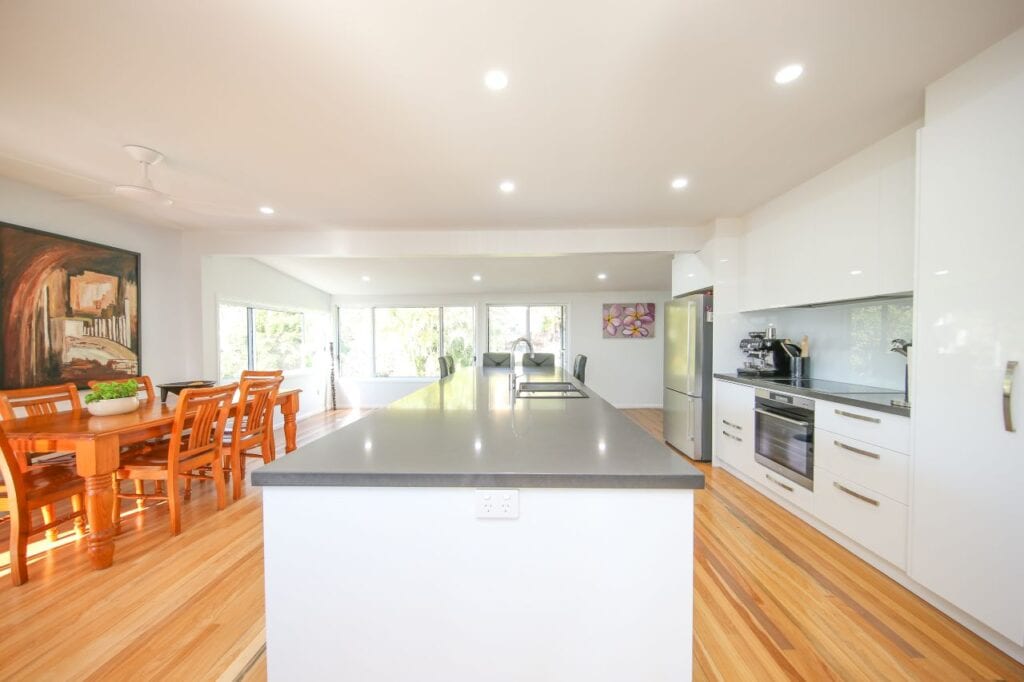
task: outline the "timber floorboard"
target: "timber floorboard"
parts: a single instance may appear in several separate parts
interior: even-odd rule
[[[216,513],[212,485],[202,484],[184,507],[182,535],[171,538],[164,504],[130,512],[127,500],[113,568],[98,572],[90,570],[82,542],[67,528],[54,546],[40,538],[30,547],[30,582],[18,588],[10,586],[6,552],[0,555],[0,680],[266,680],[266,658],[257,645],[264,626],[260,490],[246,487],[243,499]],[[698,463],[707,478],[707,489],[696,492],[694,680],[1024,680],[1023,667],[727,472]],[[359,417],[340,411],[300,421],[298,442],[309,442]],[[636,423],[661,440],[661,410],[625,410]],[[6,547],[6,529],[0,528],[0,546]]]

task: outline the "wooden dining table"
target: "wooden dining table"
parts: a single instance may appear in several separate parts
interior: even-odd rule
[[[107,568],[113,564],[115,531],[112,516],[115,501],[111,474],[119,468],[121,447],[164,436],[171,431],[176,406],[156,401],[144,401],[137,411],[126,414],[101,417],[92,416],[87,410],[60,412],[55,414],[27,417],[3,421],[3,430],[9,439],[23,441],[42,441],[48,444],[56,443],[59,451],[74,451],[77,472],[85,481],[86,507],[89,529],[87,536],[87,551],[94,569]],[[300,388],[279,392],[276,403],[284,418],[285,451],[290,452],[296,448],[296,416],[299,410]]]

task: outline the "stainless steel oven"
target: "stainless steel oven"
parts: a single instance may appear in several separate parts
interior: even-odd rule
[[[814,464],[813,448],[814,434],[814,400],[763,389],[757,389],[755,393],[755,461],[808,490],[813,490]]]

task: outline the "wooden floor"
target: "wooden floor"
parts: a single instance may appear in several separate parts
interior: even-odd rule
[[[247,487],[245,498],[216,513],[212,486],[204,485],[184,507],[183,533],[171,538],[164,504],[125,517],[114,568],[96,573],[89,568],[82,543],[65,531],[55,547],[41,540],[32,546],[29,583],[16,589],[9,582],[6,552],[0,555],[0,680],[265,680],[260,492]],[[708,479],[707,490],[697,492],[696,532],[694,677],[698,680],[1024,680],[1022,667],[732,476],[700,464]],[[308,419],[299,424],[299,443],[311,441],[359,416],[340,412]],[[662,414],[657,410],[629,410],[627,415],[660,439]],[[6,547],[6,529],[0,529],[0,546]]]

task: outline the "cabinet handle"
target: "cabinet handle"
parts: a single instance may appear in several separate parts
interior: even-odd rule
[[[848,451],[868,457],[876,460],[880,460],[880,455],[844,444],[837,440],[834,440],[834,444],[838,447]]]
[[[877,507],[880,504],[878,500],[873,499],[849,489],[837,482],[833,482],[834,487],[843,492],[853,497]]]
[[[725,436],[734,440],[738,442],[742,442],[743,439],[728,432],[724,430],[723,429],[722,434]]]
[[[738,430],[742,430],[742,426],[729,422],[728,420],[722,419],[722,423],[729,427],[734,428]]]
[[[790,486],[783,483],[779,481],[767,474],[765,474],[765,478],[776,485],[790,492],[794,492],[794,489]]]
[[[835,414],[841,416],[860,420],[873,423],[880,423],[881,419],[879,418],[862,415],[841,410],[835,409]]]
[[[761,414],[768,417],[776,419],[792,424],[804,427],[810,426],[809,422],[797,420],[782,416],[759,408],[754,408],[755,413]]]
[[[1004,428],[1008,432],[1015,432],[1012,415],[1012,394],[1014,385],[1015,371],[1018,365],[1018,361],[1009,360],[1006,365],[1006,369],[1002,388]]]

